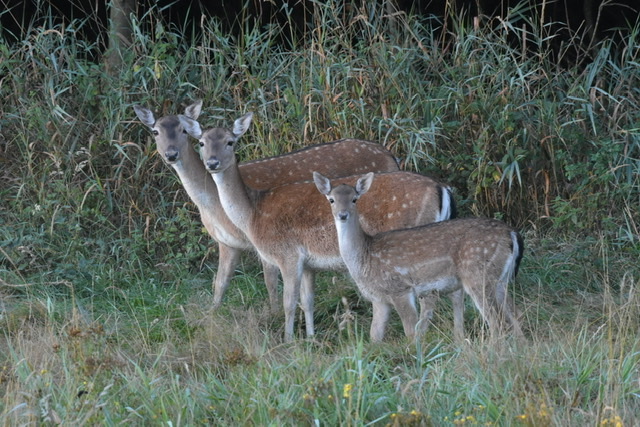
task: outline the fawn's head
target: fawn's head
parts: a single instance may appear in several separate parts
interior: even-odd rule
[[[156,120],[152,111],[142,106],[134,105],[134,109],[138,117],[151,131],[154,136],[158,151],[165,162],[169,164],[175,164],[181,160],[186,150],[192,150],[187,133],[180,121],[178,116],[172,115],[162,117]],[[185,115],[193,120],[197,119],[200,114],[202,106],[202,101],[198,100],[185,109]]]
[[[218,173],[223,171],[236,162],[235,155],[235,145],[238,140],[248,129],[252,119],[253,113],[249,113],[236,120],[232,129],[226,128],[213,128],[203,132],[198,122],[191,118],[183,115],[179,116],[180,121],[182,125],[190,135],[199,140],[200,152],[201,156],[206,168],[209,173]]]
[[[313,172],[313,179],[319,191],[326,196],[331,206],[332,213],[336,222],[346,223],[353,216],[356,211],[356,203],[358,199],[370,189],[375,174],[371,172],[358,179],[355,187],[346,184],[342,184],[332,188],[329,179],[317,172]]]

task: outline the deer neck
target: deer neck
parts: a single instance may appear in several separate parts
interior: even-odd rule
[[[360,277],[364,274],[367,269],[366,261],[371,239],[371,237],[365,233],[361,226],[358,214],[355,212],[346,222],[336,221],[336,226],[340,253],[350,274],[355,278]]]
[[[171,165],[177,173],[185,190],[191,199],[201,211],[214,209],[219,205],[218,200],[218,193],[215,184],[209,175],[204,165],[200,159],[196,151],[189,149],[178,162]]]
[[[236,163],[224,170],[217,173],[212,174],[213,179],[217,187],[221,204],[232,223],[246,234],[250,236],[250,228],[255,210],[255,204],[256,192],[245,185]]]

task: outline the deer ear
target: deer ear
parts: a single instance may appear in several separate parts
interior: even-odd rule
[[[373,172],[369,172],[369,173],[362,177],[358,179],[355,189],[359,196],[363,195],[364,194],[369,190],[372,183],[374,177],[374,173]]]
[[[149,127],[153,127],[155,123],[155,119],[152,111],[144,107],[138,105],[134,105],[133,107],[137,116],[143,123]]]
[[[331,185],[329,179],[317,172],[313,172],[313,179],[316,186],[320,193],[327,195],[330,193],[331,189]]]
[[[197,139],[200,139],[202,136],[202,131],[199,123],[195,120],[191,118],[184,115],[178,115],[181,124],[188,134]]]
[[[201,101],[203,100],[196,100],[195,102],[187,107],[186,107],[184,115],[193,119],[196,120],[199,116],[201,112],[203,102]]]
[[[234,123],[233,132],[236,138],[238,138],[245,133],[248,129],[252,120],[253,114],[254,113],[250,112],[237,119]]]

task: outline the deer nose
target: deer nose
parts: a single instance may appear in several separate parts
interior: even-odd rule
[[[167,150],[165,153],[165,157],[168,162],[174,162],[178,159],[178,155],[179,155],[177,150]]]
[[[341,211],[343,212],[338,212],[337,215],[339,220],[344,222],[345,220],[346,222],[349,216],[348,212]]]
[[[206,161],[206,166],[208,170],[213,171],[217,170],[218,169],[220,165],[220,161],[217,158],[213,157]]]

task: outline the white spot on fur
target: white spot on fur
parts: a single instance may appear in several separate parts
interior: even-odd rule
[[[409,272],[410,271],[406,268],[400,267],[395,267],[394,270],[398,273],[403,276],[407,275]]]

